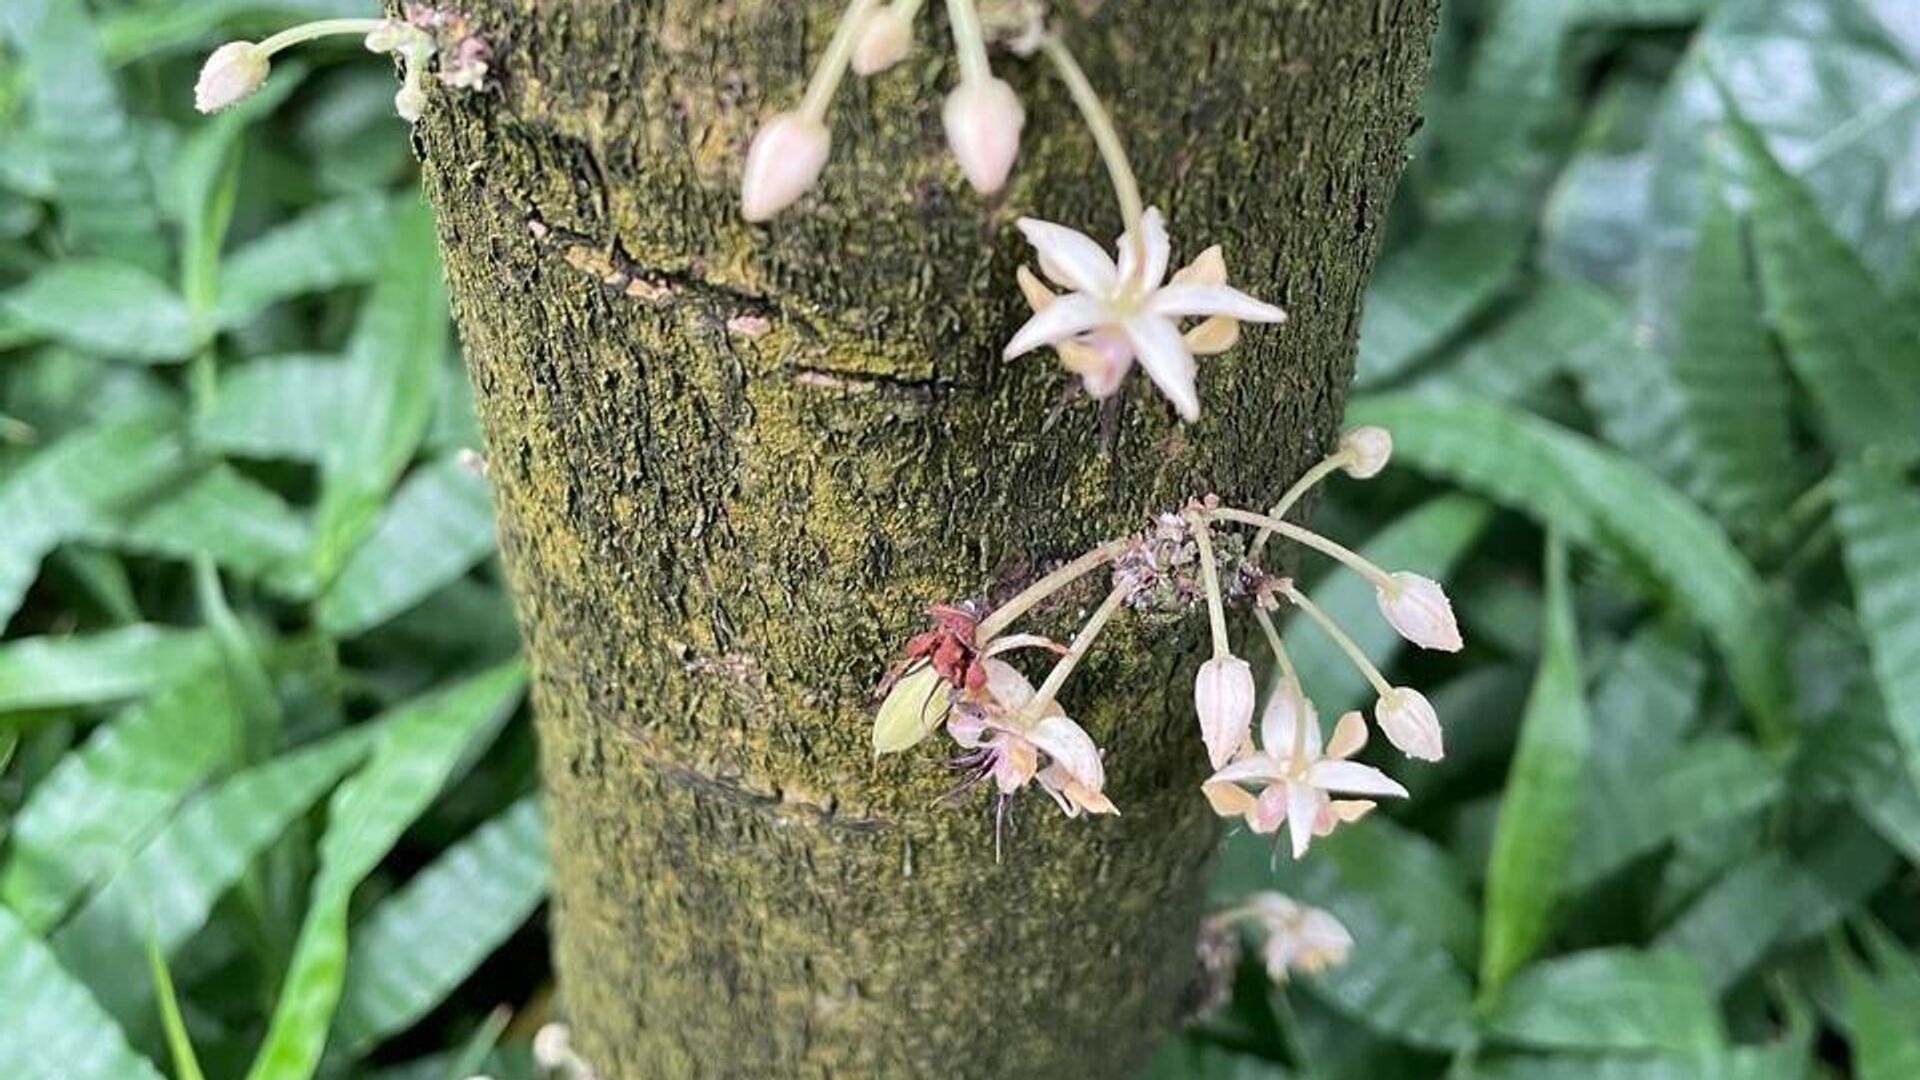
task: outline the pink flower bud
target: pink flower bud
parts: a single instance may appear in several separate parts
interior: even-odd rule
[[[851,61],[853,71],[862,76],[871,76],[892,67],[910,54],[913,44],[913,33],[911,23],[889,7],[877,9],[868,15],[860,32]]]
[[[235,41],[222,45],[211,54],[201,69],[195,88],[195,107],[201,113],[211,113],[225,109],[256,92],[269,76],[270,60],[255,42]]]
[[[1379,698],[1375,712],[1376,719],[1392,744],[1410,757],[1427,761],[1438,761],[1443,757],[1442,734],[1437,716],[1430,702],[1418,691],[1404,687],[1395,687]]]
[[[773,117],[756,135],[748,152],[742,187],[742,213],[748,222],[764,222],[794,202],[815,184],[829,156],[831,137],[825,125],[792,112]]]
[[[1248,737],[1255,707],[1255,688],[1251,669],[1245,661],[1230,655],[1211,660],[1200,667],[1195,684],[1195,706],[1211,765],[1217,770],[1231,760]]]
[[[1379,473],[1387,463],[1392,453],[1393,445],[1390,432],[1382,427],[1367,425],[1350,429],[1343,433],[1339,450],[1349,458],[1343,470],[1354,479],[1368,479]]]
[[[951,149],[968,181],[980,194],[993,194],[1003,187],[1018,152],[1020,136],[1024,121],[1024,111],[1014,90],[1003,80],[990,78],[962,85],[948,96],[943,109],[943,122]]]
[[[1448,598],[1439,583],[1428,578],[1407,572],[1390,574],[1390,584],[1377,589],[1377,601],[1382,614],[1400,635],[1417,646],[1433,650],[1455,652],[1463,648],[1463,641]]]

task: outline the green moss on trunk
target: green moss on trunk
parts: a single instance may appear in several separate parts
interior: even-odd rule
[[[1155,634],[1125,625],[1084,668],[1065,702],[1107,749],[1119,818],[1067,823],[1038,794],[1027,797],[999,864],[984,800],[935,806],[950,783],[937,742],[876,764],[866,746],[871,690],[928,602],[987,594],[1203,490],[1247,500],[1271,495],[1330,444],[1350,370],[1359,296],[1414,119],[1433,0],[1264,0],[1095,4],[1071,35],[1129,138],[1147,193],[1170,214],[1179,259],[1224,242],[1236,281],[1293,311],[1286,328],[1250,328],[1238,350],[1202,364],[1203,421],[1182,429],[1136,374],[1106,450],[1098,411],[1081,401],[1054,412],[1069,379],[1046,359],[997,359],[1022,310],[1011,277],[1023,253],[1011,220],[1028,212],[1108,235],[1119,230],[1095,156],[1063,90],[1036,65],[1002,64],[1029,106],[1028,138],[1009,193],[994,204],[973,197],[942,153],[937,104],[950,76],[931,19],[916,57],[875,83],[847,83],[826,184],[800,211],[760,230],[738,220],[734,174],[756,118],[792,103],[830,28],[832,4],[743,0],[475,0],[471,10],[498,48],[499,92],[438,100],[419,132],[457,311],[485,425],[508,565],[535,668],[555,862],[557,956],[578,1045],[608,1080],[675,1077],[1124,1077],[1175,1017],[1214,830],[1196,786],[1204,767],[1188,704],[1202,626]]]

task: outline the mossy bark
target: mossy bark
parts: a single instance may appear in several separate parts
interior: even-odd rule
[[[1066,822],[1037,793],[1026,796],[999,863],[985,796],[940,805],[951,783],[937,740],[876,764],[866,746],[873,688],[930,601],[989,595],[1199,492],[1268,499],[1330,444],[1350,371],[1359,299],[1412,126],[1433,14],[1433,0],[1259,0],[1066,4],[1071,41],[1114,106],[1150,197],[1169,213],[1180,259],[1223,242],[1237,283],[1292,310],[1290,325],[1250,328],[1237,350],[1202,364],[1203,420],[1182,428],[1136,373],[1116,418],[1081,400],[1060,405],[1069,378],[1046,358],[1003,363],[997,351],[1023,314],[1012,271],[1025,254],[1011,221],[1028,212],[1111,236],[1119,227],[1094,151],[1063,90],[1039,65],[1002,61],[1030,113],[1022,160],[1004,197],[982,202],[944,156],[937,109],[952,70],[930,12],[919,52],[898,71],[842,90],[833,162],[819,191],[769,228],[747,227],[736,214],[736,172],[755,120],[792,103],[831,28],[833,4],[767,0],[474,0],[469,10],[497,48],[498,87],[481,96],[440,93],[418,135],[488,444],[508,566],[535,669],[555,867],[554,927],[563,992],[580,1050],[606,1080],[676,1077],[1125,1077],[1176,1016],[1215,828],[1195,787],[1204,766],[1188,703],[1205,620],[1157,632],[1123,622],[1071,686],[1065,702],[1105,747],[1120,817]],[[1061,608],[1040,622],[1069,634],[1073,611]]]

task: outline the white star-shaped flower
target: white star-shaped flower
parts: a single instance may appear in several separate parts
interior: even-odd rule
[[[1037,252],[1043,275],[1070,292],[1043,303],[1003,350],[1008,360],[1038,348],[1051,345],[1086,362],[1101,361],[1100,371],[1080,371],[1095,397],[1111,393],[1136,358],[1183,418],[1191,422],[1199,416],[1194,342],[1182,331],[1179,320],[1191,318],[1262,322],[1284,322],[1286,312],[1224,284],[1224,261],[1204,256],[1167,283],[1171,244],[1160,212],[1151,208],[1142,215],[1140,243],[1129,234],[1120,238],[1118,264],[1087,234],[1056,224],[1023,217],[1017,224]],[[1219,323],[1205,338],[1221,338]],[[1028,288],[1030,301],[1039,298]]]

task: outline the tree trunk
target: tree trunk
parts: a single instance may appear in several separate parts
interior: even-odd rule
[[[842,88],[834,157],[821,189],[769,228],[740,221],[736,183],[745,143],[760,118],[793,104],[837,14],[826,0],[472,0],[471,13],[496,46],[497,92],[440,98],[419,131],[459,323],[484,422],[508,568],[533,663],[554,861],[557,962],[577,1047],[605,1080],[681,1077],[1126,1077],[1176,1017],[1216,827],[1196,787],[1205,767],[1189,702],[1205,621],[1159,630],[1121,620],[1065,700],[1105,749],[1119,817],[1067,822],[1037,792],[1024,796],[1000,862],[984,794],[949,805],[941,739],[876,764],[867,745],[873,689],[930,602],[989,595],[1209,489],[1245,503],[1271,497],[1331,444],[1351,368],[1359,298],[1403,157],[1425,64],[1434,0],[1260,0],[1065,4],[1069,38],[1112,105],[1148,193],[1170,216],[1178,261],[1223,242],[1237,284],[1291,309],[1290,325],[1248,328],[1239,348],[1202,364],[1203,420],[1183,428],[1137,373],[1112,423],[1084,399],[1056,408],[1071,379],[1047,358],[1002,362],[998,350],[1025,313],[1012,274],[1026,253],[1011,222],[1025,212],[1111,236],[1119,226],[1094,150],[1063,88],[1037,63],[998,62],[1028,106],[1026,142],[1009,191],[994,203],[973,196],[945,155],[937,113],[953,71],[937,19],[923,16],[920,49],[900,70]],[[1066,604],[1041,623],[1070,634]]]

